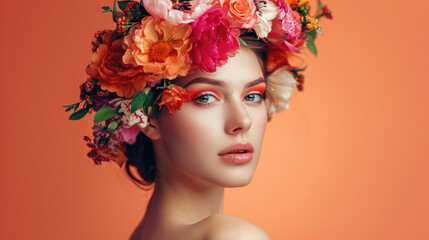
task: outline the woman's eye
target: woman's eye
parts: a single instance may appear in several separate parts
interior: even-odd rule
[[[215,97],[209,94],[206,94],[202,95],[195,99],[195,101],[196,101],[200,103],[204,103],[206,104],[214,102],[216,99]]]
[[[245,100],[255,102],[261,102],[264,97],[262,94],[254,93],[250,94],[249,93],[246,97],[245,95]]]

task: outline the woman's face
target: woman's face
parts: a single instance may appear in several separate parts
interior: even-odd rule
[[[258,162],[267,120],[266,106],[262,95],[266,86],[263,73],[259,62],[254,52],[246,47],[242,47],[236,56],[228,59],[227,64],[219,68],[216,72],[209,74],[197,71],[185,77],[176,79],[174,83],[184,88],[191,93],[191,101],[185,102],[182,107],[170,115],[164,106],[159,117],[160,143],[167,159],[167,163],[172,165],[174,169],[188,176],[223,187],[235,187],[247,185],[251,180]],[[236,153],[222,154],[241,149],[246,153]],[[228,149],[236,144],[236,149]]]

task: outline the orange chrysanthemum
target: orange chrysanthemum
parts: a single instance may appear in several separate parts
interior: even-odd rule
[[[286,0],[291,7],[295,7],[299,6],[298,7],[303,5],[309,3],[309,0]]]
[[[86,73],[95,78],[99,79],[98,83],[103,90],[107,90],[111,92],[115,92],[120,97],[131,98],[139,91],[143,90],[147,83],[150,83],[154,81],[149,74],[147,74],[139,67],[135,67],[132,65],[123,63],[122,58],[125,51],[122,47],[122,40],[118,39],[108,45],[104,43],[99,45],[96,52],[94,52],[91,58],[91,64],[87,66]]]
[[[179,76],[186,76],[191,68],[192,62],[189,56],[189,52],[192,46],[189,39],[192,29],[189,24],[180,24],[175,26],[164,20],[154,17],[149,16],[142,19],[141,23],[131,30],[131,33],[124,38],[124,46],[126,49],[123,59],[124,62],[136,66],[142,66],[145,73],[148,73],[158,80],[162,78],[173,79]]]

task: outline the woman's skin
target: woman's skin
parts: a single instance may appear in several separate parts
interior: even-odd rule
[[[265,86],[264,75],[257,57],[251,49],[242,46],[237,55],[228,59],[228,63],[211,74],[197,71],[185,77],[176,79],[174,83],[186,89],[192,96],[192,100],[185,103],[171,115],[164,107],[157,118],[150,117],[150,125],[142,130],[152,141],[155,153],[157,172],[154,191],[143,219],[130,239],[161,240],[173,240],[234,239],[259,240],[269,239],[268,235],[258,227],[238,218],[222,214],[224,191],[224,187],[239,187],[247,185],[253,177],[259,158],[267,120],[266,108],[263,97]],[[250,143],[253,147],[252,160],[245,163],[234,163],[226,161],[219,156],[220,152],[237,143]]]

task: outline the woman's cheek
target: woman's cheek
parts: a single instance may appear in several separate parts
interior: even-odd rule
[[[202,110],[203,107],[197,106],[193,103],[186,103],[180,110],[167,117],[166,121],[163,122],[162,130],[170,148],[173,147],[177,152],[184,149],[193,150],[197,147],[201,150],[209,150],[213,139],[217,139],[216,133],[219,133],[220,129],[214,126],[220,122],[218,116],[211,111]],[[208,145],[209,149],[206,149]]]

